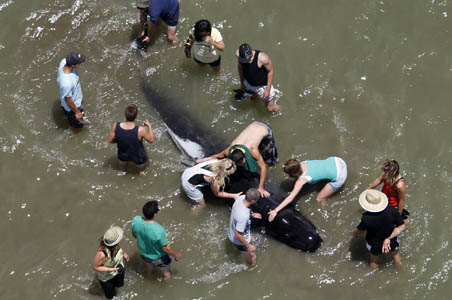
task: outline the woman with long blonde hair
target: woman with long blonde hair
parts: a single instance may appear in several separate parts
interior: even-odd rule
[[[236,199],[241,193],[228,193],[223,190],[228,176],[233,174],[236,169],[236,165],[232,160],[228,159],[216,160],[210,160],[196,165],[185,170],[182,175],[182,186],[187,196],[202,207],[205,206],[204,196],[201,190],[202,187],[210,185],[212,191],[215,197]]]

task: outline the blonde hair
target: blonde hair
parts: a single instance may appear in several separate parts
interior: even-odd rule
[[[395,160],[391,160],[387,159],[387,161],[386,159],[381,167],[381,169],[384,173],[382,178],[388,183],[392,186],[396,181],[400,173],[399,163]]]
[[[236,164],[230,159],[226,158],[214,163],[210,166],[210,168],[213,174],[214,181],[219,185],[220,189],[223,189],[225,185],[225,180],[228,176],[233,174],[236,170]]]

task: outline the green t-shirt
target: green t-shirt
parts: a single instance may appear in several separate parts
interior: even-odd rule
[[[153,223],[147,223],[142,216],[136,216],[132,221],[132,230],[135,235],[137,239],[138,247],[141,255],[151,259],[158,259],[162,257],[166,254],[161,247],[167,245],[166,233],[164,228],[158,223],[154,221]]]
[[[257,161],[253,158],[250,151],[247,147],[243,145],[238,144],[233,146],[232,146],[229,151],[228,155],[229,159],[231,154],[234,150],[238,149],[244,152],[245,160],[245,164],[244,168],[248,171],[254,173],[258,173],[258,165]]]

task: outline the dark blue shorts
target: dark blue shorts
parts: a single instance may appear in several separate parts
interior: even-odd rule
[[[62,106],[62,109],[64,113],[68,120],[69,126],[73,127],[74,128],[81,128],[85,125],[77,119],[75,115],[74,111],[70,110],[71,111],[66,111]],[[83,114],[84,110],[83,105],[78,108]]]
[[[162,268],[167,267],[171,262],[171,258],[167,254],[162,257],[158,259],[151,259],[141,255],[142,259],[146,262],[152,264],[157,267]]]
[[[216,67],[220,66],[221,62],[221,56],[219,56],[218,60],[215,61],[211,63],[207,63],[212,67]],[[202,64],[206,64],[200,61],[195,58],[193,58],[197,63]]]
[[[169,26],[175,26],[178,24],[179,14],[179,4],[177,0],[175,4],[175,5],[168,10],[170,11],[161,11],[166,9],[160,6],[161,4],[157,2],[154,4],[154,8],[151,4],[149,11],[149,15],[151,16],[151,21],[155,24],[157,24],[158,19],[153,19],[153,16],[157,17],[157,15]]]

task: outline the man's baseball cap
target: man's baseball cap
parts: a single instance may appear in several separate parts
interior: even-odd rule
[[[66,57],[66,62],[67,66],[70,66],[80,64],[84,62],[85,62],[86,58],[85,55],[80,54],[75,52],[70,52]]]
[[[250,45],[246,43],[243,44],[239,46],[239,62],[242,63],[251,63],[252,51],[252,49]]]

